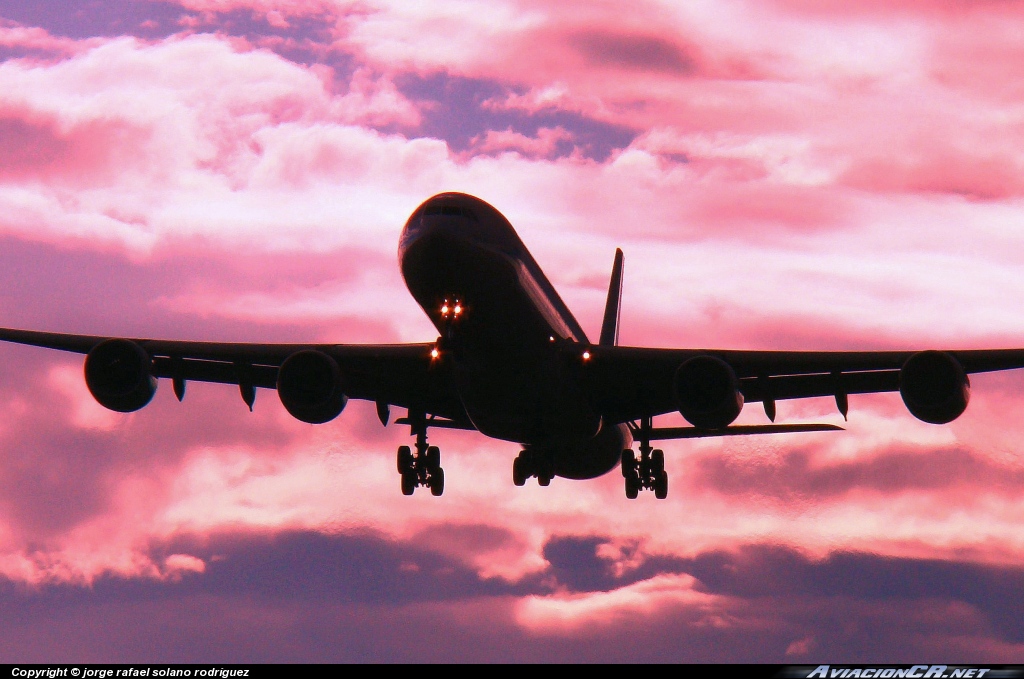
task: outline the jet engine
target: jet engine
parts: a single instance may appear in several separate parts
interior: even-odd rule
[[[286,359],[279,369],[277,383],[277,389],[281,402],[289,413],[298,420],[313,424],[320,424],[330,421],[339,415],[347,403],[341,371],[335,360],[323,352],[312,350],[303,350],[293,354]]]
[[[96,401],[108,409],[119,412],[133,412],[147,405],[155,393],[157,386],[157,379],[151,375],[152,360],[145,350],[133,341],[122,339],[108,339],[95,346],[86,356],[84,367],[86,385]]]
[[[904,402],[909,411],[920,420],[935,424],[944,424],[952,421],[961,415],[968,405],[970,393],[969,379],[959,362],[949,353],[937,351],[921,351],[910,356],[900,370],[899,389]]]
[[[673,388],[679,410],[685,419],[698,428],[719,429],[727,426],[734,421],[741,411],[744,402],[742,394],[739,390],[739,381],[733,369],[721,359],[711,356],[696,356],[684,362],[677,370],[674,377]]]

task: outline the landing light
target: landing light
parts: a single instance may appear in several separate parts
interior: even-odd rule
[[[439,351],[436,347],[432,349],[430,353],[432,359],[437,359],[439,356]]]
[[[589,351],[584,351],[582,354],[582,359],[586,361],[590,359],[591,355]]]
[[[456,299],[453,303],[446,299],[445,299],[440,307],[440,312],[442,317],[449,320],[453,317],[460,316],[464,310],[460,301]]]

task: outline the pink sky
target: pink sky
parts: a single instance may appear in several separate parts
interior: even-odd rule
[[[791,349],[1024,347],[1024,7],[1002,2],[725,1],[701,2],[386,1],[120,0],[98,4],[0,0],[0,319],[5,326],[93,334],[214,340],[370,342],[429,341],[437,335],[402,285],[395,256],[400,228],[415,206],[438,191],[465,191],[492,203],[509,218],[589,334],[596,335],[615,246],[627,254],[621,343],[648,346]],[[810,663],[864,660],[1024,662],[1024,374],[977,375],[967,413],[942,428],[913,420],[896,394],[853,397],[847,432],[665,443],[670,498],[625,500],[621,477],[512,486],[513,445],[467,433],[436,431],[448,480],[443,498],[401,495],[393,457],[408,432],[379,424],[371,404],[356,402],[327,426],[291,420],[272,391],[260,391],[251,414],[232,387],[191,383],[181,405],[164,383],[150,406],[130,416],[108,412],[92,400],[82,380],[80,356],[2,345],[0,352],[0,656],[15,661],[645,660]],[[830,398],[779,404],[779,422],[843,422]],[[739,422],[767,421],[756,403]]]

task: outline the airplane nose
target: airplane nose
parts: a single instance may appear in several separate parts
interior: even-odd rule
[[[478,216],[470,205],[474,199],[469,195],[454,193],[443,193],[432,197],[423,203],[414,215],[418,213],[422,217],[433,217],[440,216],[465,218],[475,222],[479,220]]]
[[[415,210],[406,223],[399,241],[399,250],[400,258],[412,244],[429,236],[452,236],[472,238],[480,225],[480,216],[472,206],[473,198],[464,194],[450,193],[444,193],[433,196],[423,203]]]

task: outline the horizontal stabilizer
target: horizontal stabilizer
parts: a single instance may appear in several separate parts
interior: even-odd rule
[[[676,427],[656,428],[651,431],[650,440],[664,440],[743,435],[833,431],[844,431],[842,427],[830,424],[809,423],[805,424],[740,425],[714,430],[691,427]]]

